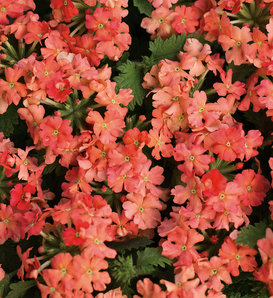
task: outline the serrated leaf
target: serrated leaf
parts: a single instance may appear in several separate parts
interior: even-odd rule
[[[129,250],[130,249],[142,247],[146,247],[154,242],[146,237],[138,237],[140,238],[136,238],[123,242],[113,242],[107,243],[107,246],[114,249],[118,251],[122,251],[125,249]]]
[[[18,124],[19,119],[16,107],[14,105],[10,105],[5,113],[0,115],[0,132],[3,132],[5,136],[5,137],[9,137],[13,132],[14,131],[14,127]]]
[[[117,285],[121,286],[124,293],[128,295],[132,293],[131,282],[131,280],[137,276],[136,270],[135,270],[133,262],[133,258],[132,255],[128,255],[130,256],[119,256],[114,260],[109,260],[109,268],[112,281]]]
[[[22,281],[15,283],[11,284],[10,287],[11,290],[5,298],[19,298],[23,297],[26,292],[27,291],[31,288],[35,286],[36,285],[36,281],[34,280],[30,280],[26,281]]]
[[[163,59],[176,60],[177,58],[177,54],[182,50],[186,40],[186,34],[182,34],[177,36],[173,35],[169,38],[165,40],[164,41],[161,37],[157,37],[154,41],[149,43],[149,49],[152,53],[151,58],[150,56],[151,62],[152,64],[156,64]]]
[[[134,0],[134,6],[138,8],[140,12],[140,13],[144,14],[149,17],[150,17],[153,10],[154,9],[151,3],[146,0]]]
[[[241,274],[237,277],[233,277],[232,280],[232,284],[227,285],[223,288],[222,292],[229,298],[265,298],[269,297],[269,294],[264,283],[260,281],[255,280],[253,274],[251,273],[245,272],[241,272]]]
[[[249,245],[249,247],[254,248],[258,240],[264,238],[265,236],[265,231],[267,227],[267,225],[263,220],[262,222],[256,223],[253,225],[249,225],[248,228],[242,228],[235,241],[236,243],[244,245]]]
[[[116,81],[118,90],[119,89],[125,89],[129,88],[132,89],[132,94],[133,92],[134,97],[128,105],[128,109],[133,110],[136,104],[140,105],[141,106],[145,97],[146,93],[146,92],[142,86],[143,78],[143,74],[142,67],[137,65],[133,62],[129,60],[127,60],[127,62],[119,66],[118,69],[121,73],[118,76],[114,77],[114,81]]]
[[[171,265],[173,261],[169,259],[161,254],[162,250],[158,247],[154,248],[152,247],[148,247],[144,249],[146,250],[136,252],[138,257],[137,260],[137,265],[138,269],[141,274],[146,274],[150,273],[156,269],[156,267],[160,266],[164,269],[166,265]]]

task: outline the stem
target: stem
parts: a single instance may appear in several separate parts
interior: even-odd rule
[[[25,54],[25,42],[24,44],[23,39],[19,39],[21,40],[18,40],[19,54],[20,59],[23,59]]]
[[[248,21],[246,20],[236,20],[229,22],[232,24],[241,24],[248,23]]]
[[[255,0],[253,0],[250,4],[250,9],[251,15],[254,15],[256,7]]]
[[[27,52],[27,56],[26,54],[27,58],[30,54],[32,54],[36,46],[39,41],[37,40],[35,40],[32,45]]]
[[[69,28],[73,27],[73,26],[78,24],[79,22],[78,18],[77,20],[75,20],[71,23],[66,26]]]
[[[17,53],[12,45],[7,41],[4,42],[4,43],[11,54],[18,60],[19,60],[19,58]]]
[[[61,108],[62,110],[63,106],[63,105],[52,100],[48,98],[44,99],[46,100],[40,100],[40,103],[48,105],[56,108]]]
[[[0,63],[0,67],[3,68],[5,68],[10,67],[8,65]]]
[[[85,26],[85,23],[80,23],[70,34],[70,35],[72,38],[75,34],[76,33],[84,26]]]
[[[39,273],[45,268],[51,264],[51,260],[49,260],[47,261],[40,266],[37,271]]]
[[[216,93],[216,90],[214,88],[210,88],[212,89],[205,90],[206,95],[208,96]]]
[[[45,239],[49,238],[47,237],[49,236],[42,231],[40,231],[40,235]]]
[[[197,90],[199,90],[202,86],[204,82],[204,80],[206,76],[209,71],[208,67],[205,72],[201,75],[197,83],[193,89],[192,91],[191,89],[190,96],[193,96],[193,93]]]

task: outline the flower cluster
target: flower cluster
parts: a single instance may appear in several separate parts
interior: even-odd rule
[[[46,12],[43,16],[33,0],[0,0],[0,248],[16,242],[16,250],[21,266],[16,268],[18,280],[34,280],[43,297],[226,297],[229,287],[239,276],[253,276],[253,282],[265,284],[267,293],[273,294],[273,232],[273,201],[270,197],[273,180],[272,134],[273,106],[272,58],[273,54],[273,1],[229,0],[214,1],[198,0],[183,4],[177,0],[135,0],[134,4],[142,14],[138,13],[142,33],[137,38],[150,39],[150,56],[143,57],[134,52],[137,40],[130,19],[134,17],[133,5],[126,0],[53,0],[43,6]],[[6,278],[9,284],[11,273],[7,264],[0,265],[0,280]],[[158,253],[154,260],[148,249]],[[164,266],[168,266],[169,276],[164,273]]]

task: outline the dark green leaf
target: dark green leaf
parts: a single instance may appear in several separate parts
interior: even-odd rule
[[[240,233],[238,235],[236,240],[235,241],[236,243],[244,245],[249,245],[249,247],[254,248],[258,240],[265,237],[265,231],[267,227],[267,225],[263,220],[262,222],[256,223],[253,225],[249,225],[248,228],[242,228]]]
[[[154,9],[151,3],[146,0],[134,0],[134,6],[138,8],[140,12],[141,13],[146,15],[146,16],[150,17],[153,10]]]
[[[121,251],[125,249],[130,249],[134,248],[145,247],[153,243],[154,242],[146,237],[142,237],[140,238],[136,238],[123,242],[112,242],[107,244],[107,246],[114,249],[118,251]]]
[[[184,44],[186,40],[186,34],[182,34],[177,36],[173,35],[169,38],[163,41],[161,37],[157,37],[154,41],[149,43],[149,49],[152,53],[151,57],[151,61],[152,65],[157,63],[163,59],[176,60],[177,60],[177,54],[181,51],[182,51]]]
[[[231,285],[226,285],[222,291],[226,296],[228,298],[265,298],[269,297],[269,294],[264,283],[261,282],[254,279],[254,277],[252,273],[245,272],[241,272],[241,274],[237,277],[233,277],[233,281]]]
[[[5,113],[0,115],[0,132],[3,132],[5,136],[6,137],[8,137],[13,133],[14,129],[14,125],[15,127],[17,125],[19,120],[17,110],[15,106],[14,105],[10,105]]]
[[[20,298],[24,296],[25,292],[36,285],[36,281],[34,280],[30,280],[26,281],[22,281],[15,283],[11,284],[10,287],[11,290],[6,297],[7,298]]]
[[[155,247],[148,247],[142,251],[138,251],[137,254],[138,258],[137,259],[137,263],[138,271],[142,274],[148,274],[157,269],[155,268],[159,266],[165,268],[166,265],[171,265],[173,261],[166,257],[161,254],[162,250],[158,247],[154,248]]]
[[[125,63],[124,63],[117,68],[121,72],[118,76],[114,77],[115,82],[116,81],[118,90],[119,89],[125,89],[129,88],[132,89],[132,94],[133,92],[134,97],[128,106],[128,109],[133,110],[136,104],[140,105],[141,106],[145,97],[146,93],[146,92],[142,86],[143,78],[143,71],[141,66],[139,66],[135,63],[129,60]]]
[[[0,297],[5,297],[5,295],[6,295],[8,291],[11,278],[16,275],[16,271],[12,272],[8,274],[6,273],[4,278],[0,281]]]
[[[127,295],[132,293],[131,280],[137,276],[137,275],[133,261],[132,255],[128,255],[130,256],[119,256],[114,260],[109,260],[109,266],[111,278],[113,282],[117,285],[121,286],[123,292],[127,294]]]
[[[58,168],[58,163],[56,160],[55,162],[46,166],[43,171],[43,175],[49,174],[56,170],[57,166]]]

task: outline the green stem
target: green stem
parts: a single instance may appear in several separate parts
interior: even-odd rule
[[[70,34],[71,37],[73,37],[81,28],[85,26],[85,23],[83,22],[79,24]]]
[[[4,43],[7,48],[12,55],[13,56],[18,60],[19,60],[18,54],[17,53],[13,46],[7,41],[4,42]]]
[[[205,90],[206,95],[208,96],[216,93],[216,90],[214,88],[210,88],[212,89]]]
[[[34,51],[35,48],[39,41],[37,40],[35,40],[32,45],[27,52],[27,56],[26,54],[27,57],[31,55]]]
[[[241,24],[248,23],[248,20],[236,20],[229,22],[233,25],[236,24]]]
[[[63,105],[52,100],[48,98],[44,99],[46,100],[40,100],[40,103],[48,105],[56,108],[61,108],[62,110],[63,106]]]
[[[20,39],[19,41],[18,39],[19,54],[20,59],[23,59],[25,54],[25,44],[23,40],[24,39]]]

